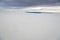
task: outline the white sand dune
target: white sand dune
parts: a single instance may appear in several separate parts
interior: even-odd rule
[[[31,6],[33,7],[28,7],[24,9],[26,12],[45,12],[56,13],[60,13],[60,6]]]
[[[60,14],[33,14],[23,13],[23,10],[17,9],[4,9],[0,11],[0,33],[1,37],[0,35],[0,40],[60,40]]]

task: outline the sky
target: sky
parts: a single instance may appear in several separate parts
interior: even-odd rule
[[[0,0],[0,6],[4,6],[2,7],[9,6],[15,6],[19,7],[30,6],[40,5],[53,4],[60,3],[60,0]]]

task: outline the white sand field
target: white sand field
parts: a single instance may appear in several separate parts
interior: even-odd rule
[[[36,14],[24,13],[23,10],[17,9],[11,9],[5,10],[7,9],[1,9],[0,14],[0,40],[60,40],[60,14]]]

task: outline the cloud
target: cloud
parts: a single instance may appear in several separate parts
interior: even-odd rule
[[[19,7],[24,6],[29,6],[40,5],[51,4],[56,3],[60,0],[0,0],[0,6],[21,6]]]

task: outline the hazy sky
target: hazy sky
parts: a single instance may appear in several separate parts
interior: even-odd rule
[[[34,5],[32,6],[37,5],[41,5],[50,4],[54,4],[59,2],[60,0],[0,0],[0,6],[20,6],[18,7],[23,6],[31,6]]]

